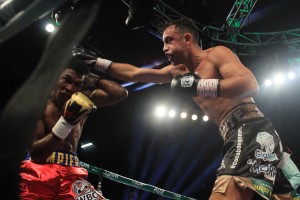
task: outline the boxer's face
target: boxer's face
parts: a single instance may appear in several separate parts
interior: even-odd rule
[[[170,25],[172,26],[167,27],[164,32],[163,35],[163,44],[164,42],[163,50],[165,54],[173,65],[177,65],[182,63],[182,56],[184,52],[184,46],[186,45],[184,39],[183,34],[180,33],[179,30],[176,29],[175,25]]]
[[[55,93],[55,98],[57,99],[58,103],[62,105],[70,98],[73,93],[78,92],[79,92],[83,83],[83,75],[80,75],[73,70],[71,69],[67,69],[65,70],[64,70],[60,77],[58,82],[58,86]]]

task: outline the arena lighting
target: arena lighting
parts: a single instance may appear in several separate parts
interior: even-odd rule
[[[82,149],[92,146],[93,146],[93,143],[90,142],[82,145],[81,146]]]
[[[139,87],[133,89],[133,91],[137,91],[142,90],[149,87],[156,85],[156,83],[149,83],[145,84]]]
[[[268,80],[265,80],[264,84],[266,84],[264,85],[268,87],[272,85],[272,81],[270,79],[266,79]]]
[[[204,115],[203,117],[203,121],[208,121],[209,119],[207,115]]]
[[[176,113],[175,110],[170,110],[168,114],[170,118],[171,116],[171,118],[175,117]]]
[[[155,112],[156,116],[161,117],[165,116],[166,112],[166,108],[163,106],[158,106],[155,110]]]
[[[185,119],[187,117],[187,113],[186,112],[182,112],[181,114],[181,118]]]
[[[295,78],[296,76],[295,72],[289,72],[288,74],[288,78],[291,80]]]
[[[153,62],[154,63],[144,65],[139,68],[162,68],[162,66],[166,66],[166,61],[164,60],[157,60]],[[156,83],[146,83],[141,86],[134,88],[133,91],[137,91],[145,89],[154,85],[156,85]],[[122,84],[123,87],[128,87],[133,85],[137,83],[138,82],[127,82]]]
[[[193,120],[197,120],[198,116],[195,114],[193,114],[191,118]]]
[[[55,26],[53,24],[49,23],[47,23],[45,27],[45,30],[50,33],[54,31],[55,30]]]
[[[271,86],[274,82],[276,85],[280,85],[282,84],[286,81],[290,80],[294,80],[297,76],[297,74],[294,70],[290,70],[290,71],[286,73],[278,72],[278,73],[273,75],[273,78],[268,77],[270,78],[265,79],[264,84],[267,87]],[[296,69],[295,69],[296,71],[298,70]]]
[[[127,87],[132,85],[136,83],[137,82],[126,82],[128,83],[124,83],[123,82],[122,87]]]
[[[160,118],[168,116],[170,118],[175,118],[177,115],[176,111],[177,112],[179,112],[178,109],[166,106],[167,105],[161,104],[163,105],[158,105],[154,110],[154,112],[153,112],[156,117]],[[203,113],[200,112],[200,114],[198,111],[189,109],[186,113],[186,111],[182,111],[185,109],[181,110],[181,114],[177,117],[179,117],[182,119],[186,119],[184,118],[190,117],[191,120],[196,121],[200,115],[202,118],[203,114]],[[208,117],[206,116],[207,117],[202,120],[207,121],[208,121]]]
[[[284,81],[284,76],[281,74],[276,74],[274,77],[274,82],[277,84],[282,84]]]

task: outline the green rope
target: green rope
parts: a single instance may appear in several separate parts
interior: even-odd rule
[[[97,175],[101,175],[106,178],[111,180],[117,182],[130,186],[137,188],[166,197],[171,199],[180,200],[197,200],[195,199],[178,194],[159,188],[154,186],[137,181],[117,174],[91,165],[83,162],[80,162],[80,166],[84,168],[90,173],[96,174]]]

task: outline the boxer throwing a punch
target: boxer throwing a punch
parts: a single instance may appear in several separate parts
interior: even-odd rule
[[[43,116],[37,123],[34,135],[34,141],[26,159],[22,163],[20,169],[21,180],[20,183],[20,199],[26,200],[41,199],[63,199],[67,200],[75,199],[80,197],[84,199],[85,195],[92,199],[105,199],[90,183],[85,180],[88,174],[87,171],[79,166],[79,161],[76,153],[78,145],[82,132],[84,124],[90,114],[98,108],[115,104],[127,98],[128,91],[115,82],[102,78],[89,72],[89,67],[84,61],[73,57],[59,78],[57,88],[53,90],[51,98],[47,102]]]
[[[223,150],[223,159],[217,173],[217,177],[209,200],[251,200],[256,194],[265,199],[287,199],[292,200],[296,195],[295,191],[300,185],[300,174],[298,169],[287,154],[283,150],[280,138],[273,126],[272,122],[259,110],[253,99],[259,92],[258,84],[252,72],[242,64],[238,57],[229,49],[223,46],[218,46],[203,50],[199,45],[199,34],[195,24],[190,20],[185,18],[168,22],[163,30],[163,51],[172,64],[161,69],[139,68],[130,64],[122,63],[115,63],[109,60],[96,57],[82,50],[74,53],[80,57],[89,61],[93,60],[96,69],[124,81],[166,83],[171,83],[171,94],[177,99],[193,98],[195,102],[206,115],[219,127],[219,131],[224,141]]]

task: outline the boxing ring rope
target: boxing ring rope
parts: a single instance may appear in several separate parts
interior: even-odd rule
[[[137,188],[146,191],[157,194],[158,195],[172,199],[179,200],[196,200],[196,199],[188,197],[172,192],[147,184],[128,178],[112,172],[106,170],[101,168],[96,167],[86,163],[80,161],[79,163],[81,167],[85,168],[89,173],[92,173],[97,175],[102,176],[113,181],[120,183]]]

